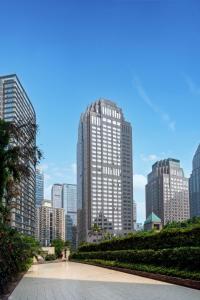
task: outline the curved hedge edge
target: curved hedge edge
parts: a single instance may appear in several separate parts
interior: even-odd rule
[[[152,265],[135,265],[137,264],[132,265],[120,263],[114,261],[94,260],[78,260],[72,259],[69,261],[80,263],[92,265],[110,269],[135,275],[153,279],[160,281],[166,282],[187,287],[200,290],[200,273],[192,272],[187,272],[176,269],[162,268],[157,267]]]

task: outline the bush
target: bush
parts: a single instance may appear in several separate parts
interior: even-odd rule
[[[16,231],[16,230],[9,227],[1,224],[0,227],[0,293],[2,293],[7,283],[11,280],[13,276],[20,272],[25,271],[29,268],[32,262],[32,258],[38,253],[40,249],[39,244],[34,238],[23,235]]]
[[[175,267],[180,269],[197,270],[197,272],[200,268],[200,247],[181,247],[183,248],[165,249],[158,250],[156,251],[151,249],[147,250],[128,250],[97,252],[81,252],[75,253],[70,256],[70,259],[79,259],[83,260],[100,259],[110,261],[114,261],[133,264],[133,263],[146,264],[168,267]]]
[[[182,229],[184,228],[166,228],[159,232],[145,232],[132,234],[131,236],[120,238],[116,238],[112,240],[108,241],[104,241],[97,244],[93,243],[88,243],[81,246],[78,249],[79,252],[107,251],[121,250],[134,249],[155,249],[153,250],[162,249],[180,247],[187,247],[191,246],[200,247],[200,225],[196,224],[191,228]]]
[[[49,261],[56,260],[56,258],[55,254],[47,254],[45,257],[45,261]]]
[[[65,246],[65,242],[63,240],[59,239],[56,239],[52,241],[52,246],[56,247],[55,248],[55,252],[56,258],[58,258],[62,257],[62,251],[64,250]]]

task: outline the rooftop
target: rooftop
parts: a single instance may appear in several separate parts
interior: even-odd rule
[[[155,223],[159,222],[160,224],[161,220],[153,211],[147,218],[145,222],[144,223],[144,224]]]

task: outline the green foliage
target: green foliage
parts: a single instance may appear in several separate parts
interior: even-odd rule
[[[200,225],[200,217],[194,217],[185,221],[179,222],[175,222],[175,221],[168,223],[164,226],[164,229],[175,228],[190,228],[197,224]]]
[[[32,258],[40,252],[40,248],[39,244],[35,239],[31,237],[25,236],[5,225],[0,225],[0,294],[6,285],[12,278],[15,275],[19,272],[25,271],[29,268],[32,263]]]
[[[56,255],[54,254],[47,254],[45,257],[45,261],[49,261],[56,260]]]
[[[10,222],[10,209],[16,205],[12,200],[17,197],[19,197],[21,192],[19,188],[19,184],[23,178],[30,177],[31,172],[30,160],[35,166],[42,156],[40,151],[35,144],[35,138],[37,130],[37,127],[32,120],[22,123],[19,120],[17,123],[7,122],[1,119],[0,120],[0,223],[7,224]],[[27,138],[27,130],[29,133],[29,138]],[[21,141],[23,140],[23,146]]]
[[[151,249],[145,250],[125,250],[113,251],[91,252],[80,252],[72,254],[69,258],[76,259],[100,259],[112,261],[116,261],[126,263],[131,263],[149,264],[167,267],[176,267],[181,269],[196,270],[196,271],[200,269],[200,247],[181,247],[183,248],[165,249],[158,250],[156,251]]]
[[[84,261],[84,262],[95,265],[100,265],[105,266],[116,267],[124,269],[128,269],[141,271],[145,272],[154,273],[165,275],[182,278],[185,279],[200,280],[200,274],[199,270],[197,271],[180,270],[180,269],[173,267],[168,267],[158,266],[143,264],[136,264],[124,263],[116,261],[110,261],[98,259],[91,259],[93,260],[88,259],[90,260],[85,260]],[[83,260],[81,260],[79,261],[83,261]]]
[[[126,237],[116,238],[111,240],[105,241],[98,243],[88,243],[81,246],[78,249],[79,252],[107,251],[121,250],[136,249],[161,249],[179,247],[200,246],[200,224],[196,224],[191,227],[187,228],[166,228],[159,232],[142,232],[133,234]]]
[[[67,240],[64,242],[65,248],[70,249],[71,249],[71,242],[68,240]]]
[[[56,239],[52,241],[52,246],[56,247],[55,248],[55,254],[57,258],[63,257],[62,256],[62,251],[64,250],[65,246],[65,242],[63,240],[59,239]]]

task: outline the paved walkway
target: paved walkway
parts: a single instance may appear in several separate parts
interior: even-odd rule
[[[146,300],[200,300],[200,291],[195,290],[158,281],[124,273],[93,266],[70,262],[65,262],[61,263],[52,263],[32,266],[31,268],[21,281],[9,298],[9,300],[86,300]]]

